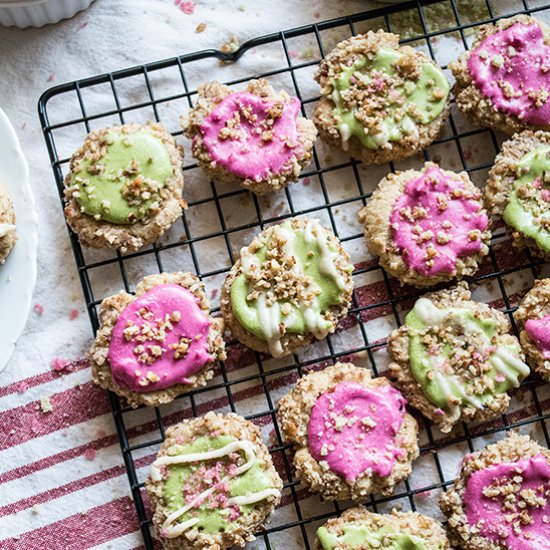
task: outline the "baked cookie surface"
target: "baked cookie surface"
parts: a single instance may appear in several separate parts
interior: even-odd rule
[[[65,213],[67,221],[83,245],[95,248],[114,248],[122,251],[138,249],[155,241],[181,216],[183,181],[181,167],[184,151],[161,125],[150,122],[145,125],[131,124],[92,131],[87,137],[83,145],[71,158],[70,170],[65,179]]]
[[[300,115],[301,105],[299,99],[282,91],[276,92],[267,80],[251,80],[245,91],[236,92],[217,81],[199,86],[197,103],[190,113],[182,118],[182,124],[186,135],[193,140],[192,151],[202,168],[213,178],[219,181],[241,185],[258,196],[284,188],[290,183],[297,181],[301,170],[311,162],[313,145],[318,134],[313,123]]]
[[[520,340],[523,350],[534,369],[546,380],[550,380],[550,279],[535,280],[532,290],[526,294],[519,307],[513,315],[520,328]]]
[[[233,413],[223,415],[210,412],[206,416],[189,420],[167,429],[166,438],[153,464],[145,486],[152,505],[154,530],[166,550],[220,550],[236,546],[242,547],[254,538],[254,533],[264,526],[271,513],[280,501],[283,484],[274,467],[268,450],[262,441],[259,429],[252,423]]]
[[[17,236],[16,219],[13,204],[2,183],[0,181],[0,265],[4,263],[7,257],[15,244],[17,240]]]
[[[550,538],[550,450],[542,447],[528,437],[511,432],[506,438],[464,458],[459,475],[450,490],[440,496],[441,511],[448,517],[451,543],[464,550],[540,550],[548,548]]]
[[[550,30],[546,24],[530,16],[520,15],[514,17],[500,20],[495,23],[481,26],[477,36],[469,51],[464,52],[457,61],[449,65],[456,79],[456,83],[453,90],[458,108],[478,125],[497,129],[509,134],[528,129],[550,129],[550,66],[548,60],[550,53]]]
[[[490,172],[485,191],[486,205],[492,215],[502,217],[512,233],[513,245],[521,249],[528,247],[535,255],[550,260],[550,190],[550,132],[539,131],[535,132],[528,130],[514,136],[503,144],[501,149]]]
[[[404,397],[384,378],[372,378],[369,370],[347,363],[338,363],[323,370],[311,373],[298,380],[295,387],[279,401],[279,417],[284,439],[295,444],[294,465],[298,475],[312,491],[320,493],[323,498],[329,500],[356,500],[378,491],[385,495],[392,493],[396,485],[406,479],[412,469],[412,463],[419,453],[417,442],[418,426],[413,417],[406,413]]]
[[[450,111],[448,100],[450,86],[442,70],[425,55],[407,46],[399,47],[399,36],[379,30],[352,37],[342,42],[322,60],[315,78],[320,84],[322,97],[314,114],[314,121],[323,140],[348,152],[353,157],[367,163],[382,163],[411,156],[429,146],[438,136]]]
[[[371,254],[378,256],[380,265],[403,284],[425,287],[471,275],[477,271],[479,263],[488,252],[490,237],[488,218],[481,199],[481,194],[464,171],[460,174],[440,169],[436,164],[426,163],[421,171],[411,170],[390,174],[380,182],[366,206],[359,213],[359,220],[363,224],[367,246]]]
[[[316,550],[446,550],[450,548],[445,531],[437,521],[427,516],[413,512],[400,512],[393,510],[391,514],[378,514],[370,512],[361,506],[346,509],[341,516],[331,519],[317,530]]]
[[[347,314],[353,288],[352,275],[353,266],[349,262],[349,257],[334,234],[320,225],[319,221],[293,218],[281,224],[268,227],[257,236],[248,247],[242,248],[239,257],[227,277],[222,290],[221,309],[226,325],[240,342],[257,351],[268,353],[275,357],[281,357],[292,353],[315,339],[321,339],[336,330],[338,320]]]
[[[223,339],[223,321],[219,318],[211,318],[209,304],[204,291],[204,286],[195,275],[188,273],[164,273],[145,277],[137,286],[135,297],[123,291],[102,301],[99,310],[100,328],[89,354],[94,382],[124,398],[134,408],[141,405],[154,406],[171,402],[178,395],[198,386],[203,386],[212,377],[215,361],[225,359],[225,347]]]
[[[459,283],[455,288],[434,292],[419,298],[405,319],[405,323],[391,334],[389,340],[389,349],[392,360],[389,369],[410,405],[418,409],[444,432],[449,432],[458,421],[477,422],[492,418],[506,411],[510,401],[507,391],[520,385],[521,381],[530,373],[529,368],[523,361],[524,357],[517,339],[508,333],[511,325],[503,313],[482,303],[471,300],[471,294],[466,283]]]

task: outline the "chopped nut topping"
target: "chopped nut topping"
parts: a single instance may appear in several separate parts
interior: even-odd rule
[[[251,290],[247,297],[247,301],[255,301],[261,293],[266,293],[268,307],[277,302],[283,302],[282,314],[287,315],[291,312],[290,306],[311,305],[315,297],[322,291],[311,277],[307,276],[301,271],[295,270],[296,260],[293,256],[286,255],[285,250],[286,240],[278,226],[274,226],[266,242],[269,247],[265,255],[265,259],[259,267],[255,264],[250,265],[245,274],[252,286]],[[252,250],[247,252],[253,254]]]
[[[156,318],[153,312],[146,307],[143,307],[137,312],[143,323],[137,324],[130,320],[126,322],[126,326],[123,331],[123,336],[126,342],[132,342],[136,344],[133,351],[139,362],[148,365],[152,365],[157,359],[161,358],[166,351],[162,344],[166,339],[167,335],[174,329],[174,324],[177,324],[181,319],[181,312],[177,311],[173,311],[162,318]],[[184,357],[192,340],[181,335],[179,344],[171,344],[169,349],[175,349],[174,357],[177,359]],[[141,375],[140,371],[136,371],[137,376]],[[148,344],[152,341],[157,342],[154,344]]]
[[[174,357],[176,360],[183,359],[186,355],[189,349],[192,339],[182,336],[180,338],[178,343],[172,344],[169,347],[174,350]]]
[[[501,509],[506,522],[512,525],[513,530],[515,534],[522,534],[528,538],[529,532],[522,531],[522,527],[531,525],[535,522],[530,512],[534,509],[544,508],[547,504],[550,493],[550,485],[541,483],[540,486],[532,488],[523,488],[524,479],[522,470],[511,478],[506,476],[495,478],[491,484],[483,488],[482,492],[485,497],[493,501],[501,503]]]

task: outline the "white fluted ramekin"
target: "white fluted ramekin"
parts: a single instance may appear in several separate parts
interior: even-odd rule
[[[78,12],[88,8],[94,0],[0,0],[0,25],[5,26],[15,26],[20,28],[33,27],[41,27],[48,24],[56,23],[63,19],[71,18]]]

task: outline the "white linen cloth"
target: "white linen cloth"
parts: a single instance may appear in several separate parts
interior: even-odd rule
[[[207,48],[220,48],[235,35],[241,43],[259,35],[353,13],[374,6],[376,2],[349,0],[281,0],[274,2],[251,0],[96,0],[91,8],[71,20],[44,29],[0,29],[0,104],[14,123],[29,163],[39,218],[38,280],[28,325],[6,370],[0,374],[0,548],[9,550],[109,548],[124,549],[140,547],[142,541],[106,393],[92,384],[89,369],[82,359],[92,340],[91,330],[59,200],[36,111],[38,97],[48,87],[60,83]],[[410,487],[425,487],[434,476],[435,463],[430,453],[424,453],[415,465]],[[458,461],[469,448],[465,441],[441,452],[443,473],[448,481],[454,477]],[[530,391],[519,392],[509,421],[535,414]],[[384,338],[392,327],[385,309],[367,314],[370,330]],[[299,527],[271,538],[272,548],[301,548]],[[150,425],[141,437],[138,427],[150,419],[147,412],[132,413],[127,427],[136,441],[152,439]],[[421,510],[437,515],[437,491],[427,491],[414,498],[417,503],[424,502]],[[315,515],[333,509],[332,505],[320,503],[318,497],[308,497],[301,486],[296,490]],[[363,277],[362,300],[381,301],[382,287]],[[255,59],[253,52],[237,65],[241,75],[258,67],[269,68],[269,59]],[[516,301],[533,281],[516,278],[507,282]],[[135,456],[140,481],[146,476],[151,449]],[[278,510],[275,524],[296,520],[292,503]],[[509,246],[499,251],[499,257],[513,266],[517,255]],[[459,40],[455,48],[440,52],[442,64],[455,57],[462,47]],[[441,150],[442,164],[459,170],[449,150]],[[538,389],[544,411],[550,406],[548,385]],[[245,388],[240,395],[251,413],[255,410],[255,401]],[[509,10],[520,8],[520,0],[506,0],[497,4]],[[374,182],[385,174],[386,167],[368,168]],[[540,439],[539,424],[526,430]],[[479,299],[491,300],[491,295],[480,291]],[[264,548],[261,540],[251,544],[250,548]],[[471,146],[470,154],[475,162],[478,150]],[[216,78],[216,73],[204,75],[204,81]],[[408,498],[399,503],[408,507]]]

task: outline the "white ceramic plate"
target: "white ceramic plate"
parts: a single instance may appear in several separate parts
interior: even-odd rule
[[[16,343],[26,324],[36,279],[37,229],[37,218],[34,199],[30,185],[28,165],[21,150],[18,138],[6,114],[0,107],[0,177],[15,206],[18,240],[4,264],[0,266],[0,372],[5,368],[15,348]]]

